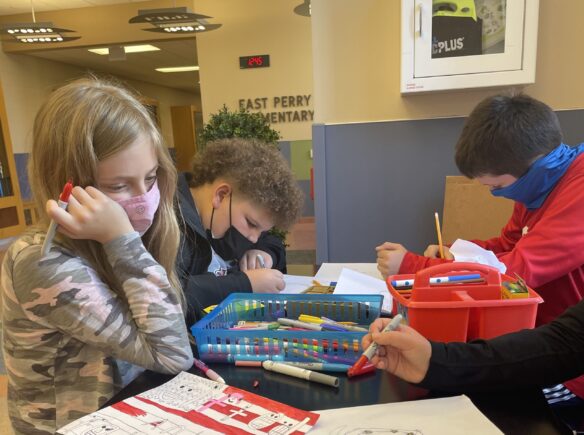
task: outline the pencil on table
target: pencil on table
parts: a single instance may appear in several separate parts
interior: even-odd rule
[[[445,259],[441,231],[440,226],[439,217],[437,212],[435,212],[435,222],[438,240],[439,248],[439,252],[440,258]]]

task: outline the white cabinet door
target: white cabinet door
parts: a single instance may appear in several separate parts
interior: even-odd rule
[[[537,34],[538,0],[402,0],[402,93],[534,83],[535,78],[535,65]]]

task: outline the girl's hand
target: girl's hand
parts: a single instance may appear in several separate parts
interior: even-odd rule
[[[251,282],[253,293],[277,293],[285,288],[284,276],[279,270],[273,269],[249,269],[245,272]]]
[[[396,243],[386,242],[381,245],[376,247],[377,255],[377,267],[385,280],[389,275],[393,275],[398,273],[400,266],[407,251],[404,246]]]
[[[104,244],[134,230],[124,209],[118,204],[96,188],[90,186],[84,189],[76,185],[72,191],[66,211],[61,209],[55,200],[48,200],[46,207],[47,214],[59,225],[58,231],[70,238],[94,240],[100,243]]]
[[[370,333],[364,336],[362,340],[362,345],[365,350],[373,341],[378,343],[377,355],[373,357],[371,361],[377,368],[386,370],[391,373],[409,382],[418,383],[424,379],[428,370],[431,353],[431,346],[429,341],[412,328],[401,324],[397,330],[388,332],[381,332],[391,320],[386,318],[379,318],[370,325]]]
[[[240,270],[245,272],[247,270],[259,269],[264,268],[271,269],[273,265],[273,260],[271,256],[266,252],[261,250],[253,249],[245,252],[245,253],[240,260],[239,263]],[[258,255],[262,257],[264,261],[264,266],[263,268],[257,258]]]

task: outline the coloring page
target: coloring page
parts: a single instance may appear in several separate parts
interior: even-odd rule
[[[273,435],[299,435],[308,432],[319,418],[318,414],[303,411],[257,395],[184,372],[182,372],[170,381],[158,387],[118,403],[77,420],[60,429],[58,434],[77,435],[90,435],[105,434],[116,435],[129,434],[133,435],[146,434],[169,435],[206,434],[250,434]]]

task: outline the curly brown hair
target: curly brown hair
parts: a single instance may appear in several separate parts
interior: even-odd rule
[[[232,138],[218,140],[207,144],[204,150],[198,153],[195,157],[192,164],[192,176],[189,186],[195,188],[222,178],[231,183],[235,192],[240,194],[254,204],[265,208],[271,213],[275,226],[281,229],[288,229],[299,217],[304,198],[304,194],[300,189],[287,162],[279,151],[274,145],[250,139]]]

